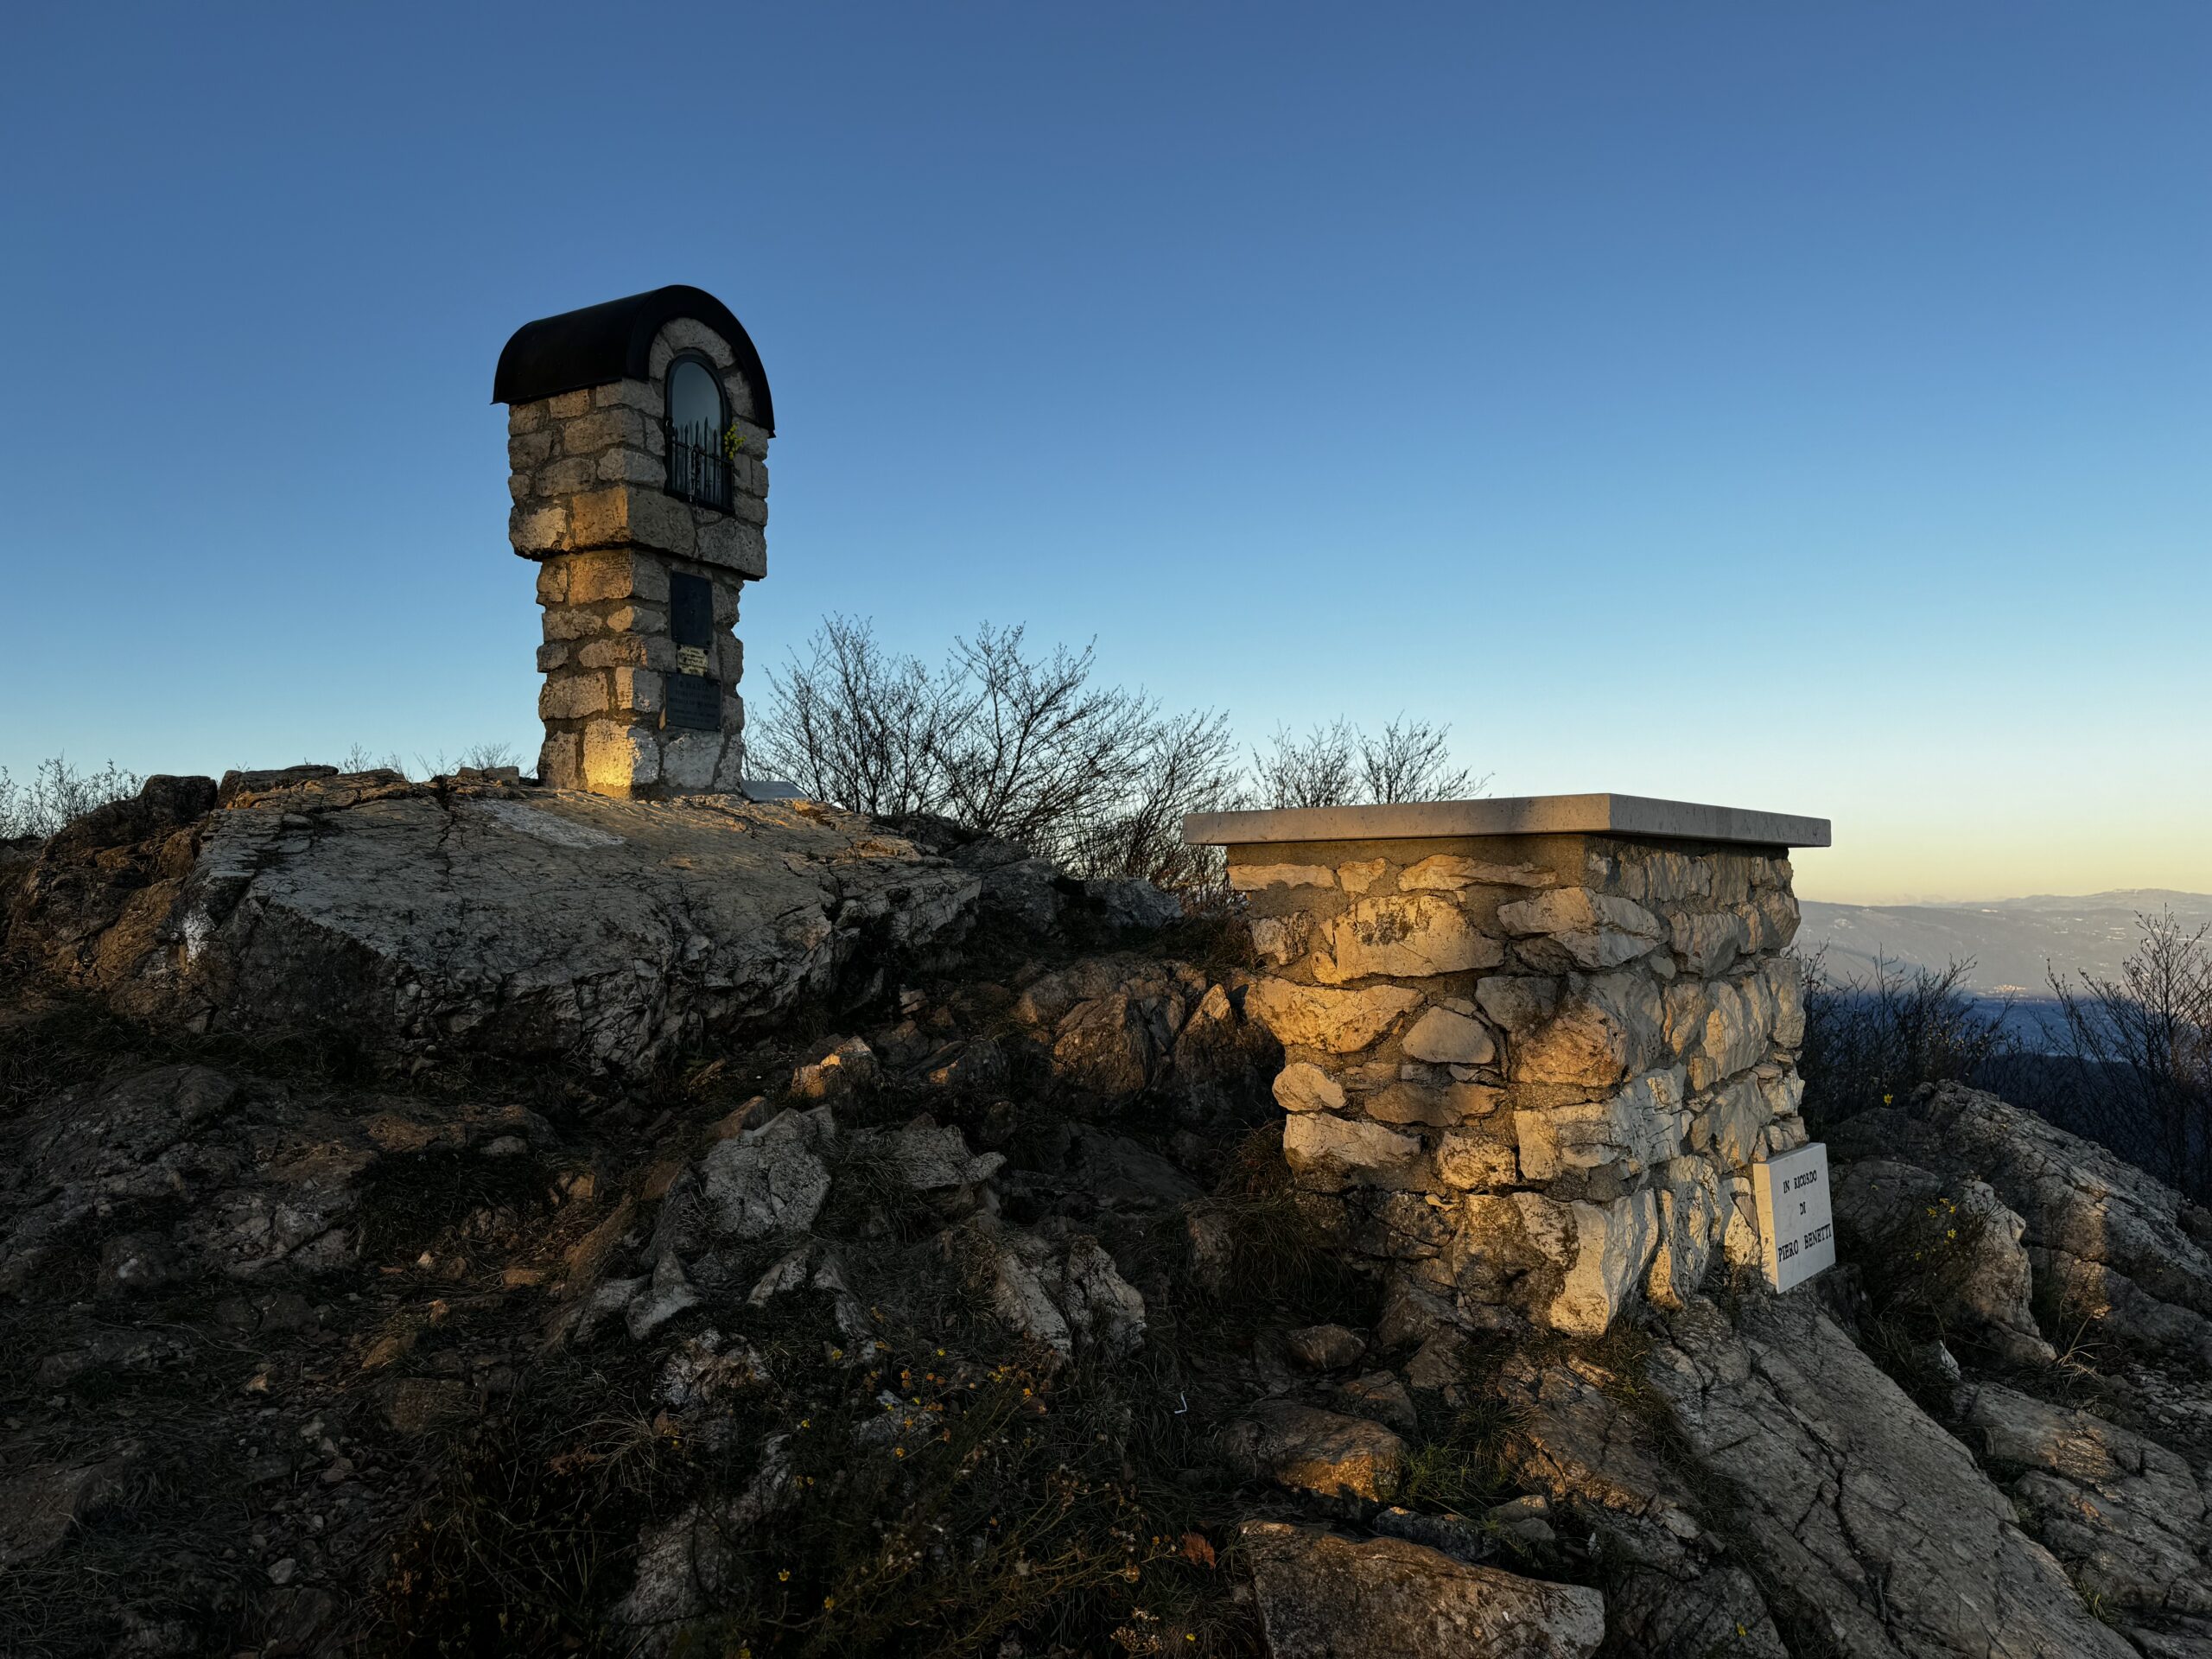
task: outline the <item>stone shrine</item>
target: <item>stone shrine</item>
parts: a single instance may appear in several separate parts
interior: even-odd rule
[[[766,576],[766,448],[774,429],[771,393],[757,353],[741,323],[718,299],[680,284],[525,323],[505,344],[496,371],[493,401],[508,404],[513,551],[538,563],[537,598],[544,611],[539,709],[545,730],[537,772],[545,785],[631,799],[739,788],[743,762],[742,648],[734,633],[742,583]]]
[[[1275,1082],[1287,1163],[1358,1252],[1389,1265],[1395,1294],[1441,1319],[1478,1328],[1519,1319],[1574,1335],[1600,1335],[1635,1294],[1678,1306],[1696,1289],[1717,1250],[1754,1268],[1760,1259],[1751,1166],[1806,1143],[1796,1056],[1805,1027],[1798,963],[1783,954],[1799,925],[1788,849],[1829,844],[1826,820],[1605,794],[1198,815],[1185,821],[1188,842],[1226,846],[1230,884],[1245,898],[1262,970],[1245,1006],[1283,1044],[1287,1063]]]

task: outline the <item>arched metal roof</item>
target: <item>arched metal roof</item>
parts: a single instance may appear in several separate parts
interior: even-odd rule
[[[518,327],[502,350],[495,372],[493,402],[514,404],[627,378],[649,379],[651,344],[662,327],[677,317],[693,318],[728,340],[735,355],[735,368],[753,393],[753,423],[774,433],[770,389],[757,352],[742,325],[723,303],[701,289],[678,283],[532,321]]]

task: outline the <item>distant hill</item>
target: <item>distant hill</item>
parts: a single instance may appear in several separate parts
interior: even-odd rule
[[[2124,890],[2077,897],[2041,895],[1969,905],[1859,906],[1805,901],[1797,947],[1808,956],[1825,948],[1827,970],[1836,977],[1865,976],[1878,957],[1905,968],[1942,969],[1954,960],[1974,959],[1969,985],[1985,995],[2030,1000],[2050,997],[2049,969],[2112,976],[2138,941],[2137,914],[2170,909],[2190,926],[2212,922],[2212,895],[2161,890]]]

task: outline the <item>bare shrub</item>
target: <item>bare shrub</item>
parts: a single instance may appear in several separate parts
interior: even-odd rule
[[[867,622],[835,615],[783,671],[770,675],[771,693],[749,728],[750,758],[764,771],[785,776],[810,796],[880,817],[934,814],[1052,857],[1079,875],[1141,875],[1173,887],[1204,883],[1219,856],[1180,844],[1182,815],[1230,803],[1238,785],[1225,716],[1210,710],[1168,716],[1145,694],[1096,684],[1093,649],[1029,652],[1022,629],[985,626],[955,645],[942,669],[884,651]]]
[[[17,784],[5,767],[0,767],[0,839],[50,836],[67,824],[108,802],[137,795],[144,782],[143,776],[119,767],[111,760],[96,772],[80,772],[62,755],[37,762],[28,783]]]
[[[1253,767],[1257,802],[1266,808],[1294,809],[1342,804],[1352,800],[1358,779],[1356,734],[1348,722],[1341,720],[1328,725],[1317,725],[1301,738],[1279,727],[1267,752],[1254,751]]]
[[[1282,730],[1245,773],[1224,713],[1210,709],[1169,715],[1147,693],[1097,683],[1094,648],[1029,651],[1023,628],[984,626],[954,645],[942,668],[884,650],[867,621],[834,615],[780,672],[748,728],[750,760],[763,772],[785,777],[809,796],[880,817],[930,814],[1024,846],[1081,876],[1139,876],[1183,892],[1223,888],[1222,851],[1183,844],[1180,821],[1190,813],[1250,805],[1294,806],[1444,798],[1472,792],[1483,781],[1450,762],[1447,727],[1401,716],[1372,736],[1341,721],[1300,738]]]
[[[2011,1052],[2014,1044],[2007,1027],[2009,1000],[1992,1005],[1966,989],[1974,961],[1955,959],[1941,972],[1916,967],[1908,975],[1899,965],[1878,957],[1871,978],[1837,979],[1826,973],[1821,955],[1805,959],[1806,1033],[1798,1064],[1806,1085],[1805,1117],[1816,1134],[1870,1107],[1890,1104],[1925,1084],[1974,1081],[1995,1059]]]
[[[2115,1147],[2147,1137],[2162,1167],[2152,1170],[2196,1203],[2212,1204],[2212,949],[2206,944],[2212,926],[2189,930],[2169,912],[2138,915],[2142,940],[2113,981],[2082,973],[2069,982],[2053,969],[2050,979],[2063,1019],[2062,1052],[2073,1064],[2065,1070],[2066,1084],[2076,1096],[2072,1115],[2094,1126],[2090,1132]]]
[[[1373,736],[1342,720],[1313,728],[1302,738],[1279,728],[1268,750],[1253,753],[1254,790],[1260,804],[1269,808],[1298,808],[1465,798],[1479,791],[1488,780],[1452,763],[1448,746],[1449,727],[1400,715]]]

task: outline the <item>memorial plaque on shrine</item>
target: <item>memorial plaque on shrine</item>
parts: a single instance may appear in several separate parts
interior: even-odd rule
[[[1834,1265],[1835,1251],[1825,1144],[1816,1142],[1753,1166],[1751,1174],[1766,1275],[1775,1290],[1787,1290]]]
[[[719,728],[721,718],[721,691],[718,681],[701,676],[678,673],[666,677],[666,720],[669,726],[690,729],[712,730]]]

